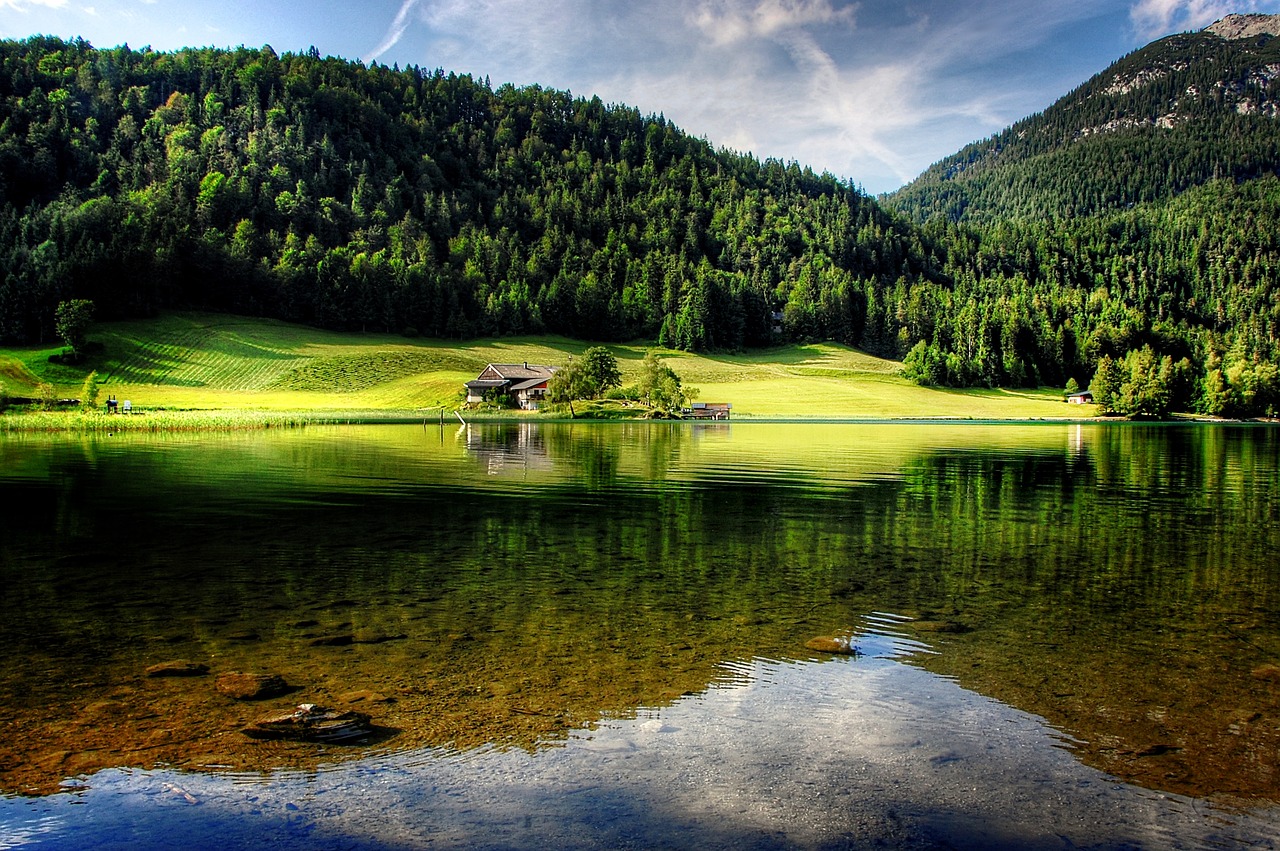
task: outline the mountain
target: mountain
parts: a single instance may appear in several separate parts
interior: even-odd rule
[[[906,373],[924,383],[957,385],[1067,382],[1067,388],[1090,386],[1104,410],[1161,416],[1173,409],[1240,416],[1280,410],[1280,92],[1280,17],[1235,15],[1201,31],[1164,38],[1122,59],[1044,111],[942,161],[882,202],[921,225],[927,244],[944,255],[945,288],[919,283],[907,306],[929,296],[939,305],[923,324],[908,311]]]
[[[1167,199],[1214,179],[1249,180],[1280,170],[1280,38],[1280,16],[1231,15],[1200,32],[1168,36],[1125,57],[1046,109],[937,163],[909,185],[883,199],[890,206],[921,222],[937,216],[953,221],[988,222],[1020,218],[1087,215]]]

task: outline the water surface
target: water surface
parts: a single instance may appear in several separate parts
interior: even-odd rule
[[[313,839],[369,846],[803,845],[880,841],[895,845],[1184,845],[1270,840],[1280,828],[1280,570],[1280,442],[1274,429],[1229,426],[599,424],[320,428],[227,435],[12,436],[0,438],[0,490],[9,508],[1,557],[0,791],[29,797],[0,800],[0,848],[26,839],[45,846],[167,844],[178,829],[305,847]],[[305,701],[370,713],[377,734],[348,747],[251,741],[239,731],[254,718]],[[280,673],[296,690],[265,702],[238,702],[216,693],[213,676],[227,670]],[[864,655],[831,659],[804,647],[814,635],[853,635]],[[144,668],[174,658],[207,663],[209,677],[153,680]]]

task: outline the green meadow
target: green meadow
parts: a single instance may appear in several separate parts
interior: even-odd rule
[[[592,344],[550,336],[447,342],[386,335],[336,333],[267,320],[203,313],[180,313],[142,321],[97,324],[89,336],[96,350],[82,365],[68,366],[49,361],[62,347],[0,349],[0,383],[8,397],[78,399],[88,373],[95,370],[101,385],[100,402],[111,395],[130,402],[135,415],[180,428],[184,422],[217,423],[221,416],[251,425],[306,421],[404,419],[448,415],[463,406],[462,385],[490,363],[564,364]],[[1060,390],[955,390],[919,387],[899,377],[900,365],[833,343],[795,345],[743,354],[698,354],[660,349],[660,354],[702,401],[732,403],[734,418],[825,419],[967,418],[974,419],[1046,419],[1095,414],[1093,408],[1066,408]],[[641,345],[610,345],[628,382],[649,347]],[[66,414],[45,414],[52,428]],[[87,425],[98,417],[80,415]]]

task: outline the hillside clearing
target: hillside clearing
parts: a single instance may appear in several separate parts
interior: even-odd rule
[[[11,396],[35,395],[38,384],[49,383],[60,397],[76,397],[89,370],[98,371],[103,394],[131,400],[135,409],[314,411],[380,410],[409,412],[426,408],[459,408],[462,385],[490,363],[541,363],[559,365],[581,354],[592,344],[555,337],[511,338],[455,342],[365,334],[341,334],[267,320],[202,313],[178,313],[151,320],[98,324],[90,336],[102,349],[78,368],[49,362],[58,348],[0,350],[0,379]],[[1059,391],[955,390],[919,387],[898,376],[899,364],[839,345],[821,342],[732,355],[661,351],[662,356],[703,401],[732,402],[735,417],[836,418],[950,417],[984,419],[1055,418],[1092,413],[1092,409],[1066,409]],[[648,347],[640,345],[612,345],[626,382],[631,381]]]

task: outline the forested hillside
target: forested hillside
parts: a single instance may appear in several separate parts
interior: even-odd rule
[[[1083,389],[1091,379],[1104,407],[1132,413],[1162,413],[1171,407],[1234,414],[1275,411],[1280,402],[1277,365],[1280,300],[1280,43],[1280,16],[1229,16],[1203,32],[1170,36],[1124,58],[1046,110],[937,164],[885,202],[926,227],[928,244],[945,246],[953,310],[939,313],[952,321],[915,335],[907,369],[923,381],[960,384],[1018,381],[1024,373],[1052,382],[1057,362]],[[1005,329],[1004,349],[1022,356],[997,368],[982,341],[964,333],[974,323],[962,317],[991,304],[1012,304],[1016,321]]]
[[[940,291],[927,284],[917,288],[923,297],[936,292],[941,306],[920,312],[938,319],[922,327],[908,323],[905,342],[916,340],[906,358],[908,373],[926,383],[955,385],[1074,381],[1082,390],[1101,374],[1109,378],[1093,387],[1103,407],[1127,413],[1163,414],[1171,410],[1198,410],[1215,414],[1243,415],[1275,411],[1280,402],[1277,361],[1280,326],[1280,179],[1271,176],[1247,182],[1215,181],[1189,191],[1168,202],[1078,218],[1014,220],[982,228],[938,222],[925,226],[929,243],[944,246],[952,285]]]
[[[1014,181],[1001,190],[1013,206],[985,215],[897,216],[844,182],[800,167],[715,149],[655,116],[539,88],[498,87],[465,76],[247,49],[159,53],[38,38],[0,44],[0,339],[11,343],[53,340],[55,307],[66,298],[91,298],[101,318],[144,316],[166,308],[195,307],[274,317],[329,328],[459,338],[549,331],[589,340],[646,340],[691,350],[736,350],[788,341],[832,340],[905,361],[909,376],[933,385],[1095,385],[1106,408],[1140,414],[1192,409],[1229,414],[1265,413],[1280,404],[1277,335],[1280,331],[1280,190],[1273,76],[1250,110],[1223,95],[1211,129],[1191,121],[1139,128],[1140,91],[1164,93],[1172,74],[1193,73],[1180,58],[1163,78],[1133,56],[1086,86],[1101,91],[1129,79],[1081,127],[1096,128],[1050,145],[1047,131],[1024,145],[1053,163],[1064,147],[1084,150],[1077,165],[1058,171],[987,149],[957,171],[989,188],[1024,166],[1078,200],[1046,195]],[[1271,44],[1182,36],[1216,58],[1241,45],[1271,63]],[[1145,188],[1122,203],[1106,201],[1118,174]],[[1166,131],[1169,147],[1147,151],[1129,144],[1149,129]],[[893,201],[923,196],[929,177]],[[1004,137],[1008,149],[1023,144],[1024,127]],[[1201,156],[1223,132],[1222,154]],[[1195,155],[1164,160],[1180,144]]]
[[[95,300],[101,319],[185,305],[259,314],[331,328],[457,337],[549,331],[598,340],[656,339],[686,349],[736,349],[774,342],[774,312],[786,309],[786,334],[861,341],[870,291],[917,281],[936,267],[913,232],[847,184],[792,165],[720,152],[659,118],[541,88],[500,87],[443,72],[359,65],[314,54],[277,56],[270,48],[160,53],[41,39],[0,43],[0,244],[0,337],[11,342],[49,338],[55,304],[71,296]]]

